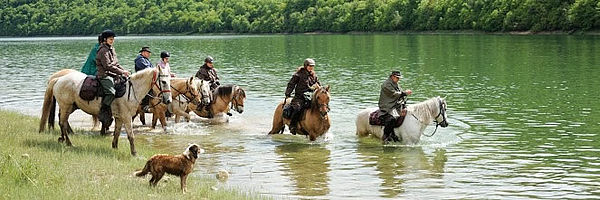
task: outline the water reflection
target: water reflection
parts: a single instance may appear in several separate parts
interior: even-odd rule
[[[446,154],[446,150],[442,149],[438,149],[434,150],[432,158],[428,158],[425,154],[422,147],[389,147],[387,146],[383,147],[377,142],[367,139],[360,140],[357,150],[359,156],[368,167],[374,167],[379,172],[377,175],[381,180],[380,190],[382,197],[396,197],[406,192],[405,186],[412,180],[427,179],[442,179],[444,171],[445,164],[447,160]]]
[[[277,161],[283,165],[284,176],[289,176],[291,180],[295,182],[295,194],[303,196],[321,196],[329,194],[330,191],[328,183],[329,179],[328,174],[330,170],[330,150],[323,147],[314,145],[297,143],[293,143],[291,144],[285,144],[277,146],[275,150],[276,153],[282,157]]]

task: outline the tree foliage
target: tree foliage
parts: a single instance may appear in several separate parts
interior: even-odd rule
[[[96,34],[105,29],[112,29],[120,34],[175,33],[275,33],[373,31],[435,30],[523,31],[588,30],[600,28],[600,2],[596,0],[235,0],[117,0],[111,1],[89,0],[72,0],[68,1],[52,0],[2,0],[0,7],[0,36],[65,35],[83,35]]]

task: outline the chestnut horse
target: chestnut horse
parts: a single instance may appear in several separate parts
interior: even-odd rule
[[[189,104],[189,109],[195,112],[198,116],[206,118],[212,118],[221,113],[228,113],[231,107],[240,114],[244,111],[244,104],[246,97],[245,91],[240,87],[236,85],[228,84],[230,85],[226,85],[220,86],[213,91],[213,99],[210,105],[210,114],[205,106],[200,106],[193,104]]]
[[[330,118],[328,117],[330,96],[330,91],[329,93],[330,86],[320,87],[315,89],[310,105],[303,113],[300,120],[297,125],[298,134],[307,135],[311,141],[314,141],[318,137],[326,133],[330,127]],[[271,130],[268,134],[272,134],[283,133],[286,124],[289,126],[290,120],[283,118],[283,102],[280,102],[276,108],[273,118],[273,126]],[[285,99],[286,105],[291,102],[291,98]]]
[[[80,72],[71,72],[49,81],[45,94],[40,123],[40,131],[44,131],[44,123],[50,123],[49,117],[55,108],[55,103],[59,104],[59,124],[61,128],[61,135],[59,142],[65,141],[68,146],[72,145],[68,136],[70,126],[68,120],[69,115],[77,109],[81,109],[85,112],[94,116],[98,115],[100,111],[101,97],[91,101],[82,100],[79,96],[79,92],[86,75]],[[170,76],[159,68],[143,70],[132,75],[127,81],[125,96],[114,100],[111,107],[115,120],[115,128],[113,134],[112,148],[118,148],[118,137],[124,124],[130,145],[131,154],[136,155],[134,140],[134,136],[131,124],[131,120],[141,100],[148,92],[153,87],[159,87],[161,91],[167,91],[162,93],[163,100],[170,103],[171,99],[171,93],[167,90],[170,86]]]

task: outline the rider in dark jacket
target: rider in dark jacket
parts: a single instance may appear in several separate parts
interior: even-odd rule
[[[295,94],[290,104],[293,108],[293,110],[289,127],[292,134],[296,134],[297,124],[300,119],[303,110],[306,105],[310,103],[310,99],[308,99],[305,95],[306,92],[313,92],[315,87],[320,85],[318,78],[314,70],[315,62],[313,59],[307,58],[304,62],[303,66],[299,68],[294,74],[287,85],[285,93],[286,98],[291,96],[292,91],[295,91]]]
[[[220,85],[219,80],[219,76],[218,78],[217,72],[214,68],[213,64],[214,60],[211,56],[207,56],[209,57],[206,57],[204,63],[197,72],[195,76],[196,77],[209,82],[211,84],[210,87],[211,91],[213,91]]]
[[[391,114],[393,110],[398,108],[400,99],[405,96],[412,94],[412,91],[410,90],[403,91],[401,87],[398,85],[399,79],[403,77],[399,71],[393,71],[390,75],[388,79],[381,85],[380,95],[378,104],[381,114],[380,118],[384,124],[384,133],[382,139],[384,143],[385,143],[391,140],[400,141],[400,140],[394,133],[395,117]]]
[[[101,33],[102,42],[96,56],[97,76],[103,89],[104,96],[102,99],[102,103],[100,111],[98,118],[101,122],[108,124],[112,123],[112,119],[111,104],[113,102],[115,93],[114,84],[114,77],[121,75],[128,77],[130,72],[126,70],[119,64],[115,50],[113,46],[114,42],[114,39],[116,36],[114,32],[110,30],[106,30]]]

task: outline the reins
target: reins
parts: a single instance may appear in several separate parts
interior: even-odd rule
[[[445,111],[443,108],[443,104],[444,104],[438,97],[439,106],[439,110],[440,110],[437,116],[433,118],[435,119],[434,123],[436,123],[436,127],[434,131],[429,135],[422,133],[422,135],[429,137],[430,137],[434,136],[437,131],[437,130],[440,125],[441,124],[446,121],[446,118],[444,116],[442,122],[437,122],[437,119],[440,115],[445,116],[442,114],[446,112]],[[425,123],[418,119],[419,118],[412,113],[410,114],[418,121],[423,124],[427,124]]]

